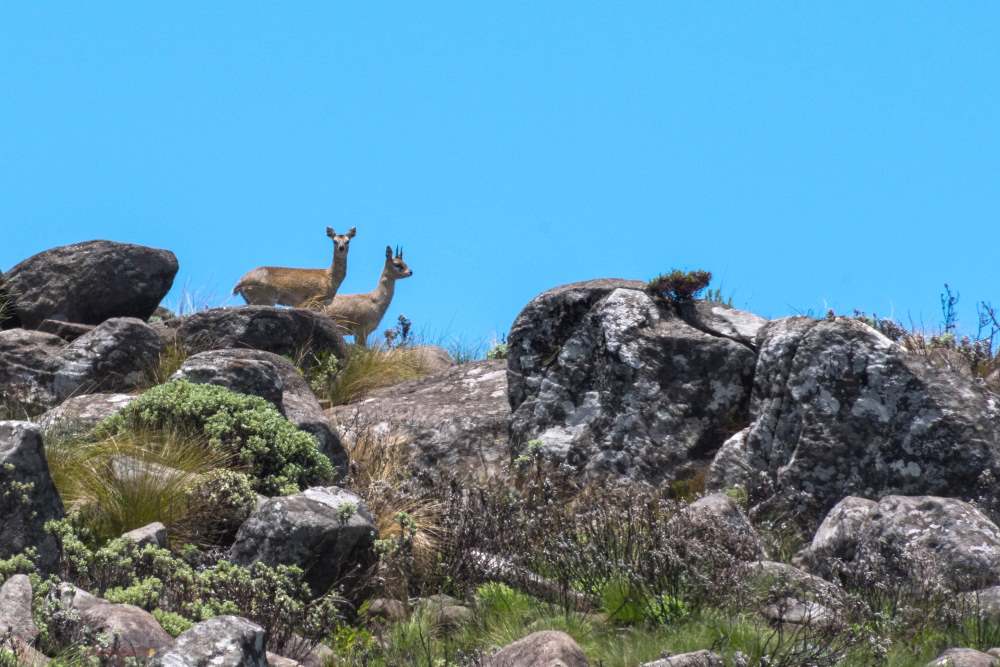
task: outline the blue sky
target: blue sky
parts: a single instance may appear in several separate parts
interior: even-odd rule
[[[938,296],[945,281],[961,291],[963,325],[974,327],[974,301],[1000,299],[1000,4],[984,2],[690,3],[665,2],[339,3],[190,2],[150,3],[23,2],[0,5],[0,270],[48,247],[95,237],[170,248],[182,264],[169,304],[186,288],[199,300],[223,303],[238,276],[257,265],[326,266],[332,249],[323,228],[358,227],[343,292],[366,291],[375,284],[387,244],[403,246],[415,276],[400,285],[386,325],[402,311],[424,332],[476,340],[506,331],[521,307],[539,291],[565,282],[609,275],[645,279],[673,267],[709,269],[737,305],[768,316],[860,308],[936,326],[940,320]]]

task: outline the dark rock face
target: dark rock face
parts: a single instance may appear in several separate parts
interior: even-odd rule
[[[10,631],[12,635],[31,645],[40,633],[32,617],[32,587],[28,576],[23,574],[16,574],[7,579],[0,588],[0,635]]]
[[[348,458],[337,434],[331,427],[319,403],[308,384],[293,364],[283,357],[265,351],[242,349],[228,349],[203,352],[190,356],[171,379],[185,379],[194,383],[219,385],[237,392],[259,396],[275,405],[289,421],[315,437],[320,451],[329,458],[341,475],[346,475]]]
[[[373,546],[376,533],[372,518],[364,504],[356,495],[336,487],[313,487],[301,493],[266,500],[239,529],[235,542],[229,552],[230,560],[238,564],[247,565],[259,561],[269,565],[296,565],[304,570],[306,579],[315,594],[323,594],[343,575],[373,562]]]
[[[247,619],[234,616],[219,616],[196,624],[178,636],[172,646],[154,656],[152,664],[157,667],[204,667],[210,665],[214,667],[267,667],[265,630]]]
[[[98,423],[120,411],[135,399],[137,395],[129,394],[103,393],[101,394],[87,394],[71,397],[43,414],[38,418],[37,422],[47,437],[72,437],[82,435],[93,429]]]
[[[848,497],[832,509],[812,543],[800,556],[800,561],[823,575],[829,571],[829,558],[841,558],[851,568],[889,568],[883,576],[935,580],[953,590],[966,591],[1000,584],[1000,529],[984,515],[968,503],[952,498],[887,496],[876,503]]]
[[[600,280],[563,286],[539,295],[523,309],[512,327],[508,342],[508,376],[512,442],[516,450],[532,439],[540,439],[545,457],[571,465],[586,475],[615,477],[656,483],[686,475],[706,464],[726,439],[749,423],[748,406],[756,358],[750,339],[765,320],[714,304],[674,305],[645,293],[641,282],[614,280]]]
[[[759,352],[751,408],[755,420],[742,442],[723,448],[724,463],[717,462],[707,479],[710,489],[739,483],[749,490],[752,504],[760,511],[777,510],[799,514],[807,529],[813,529],[832,506],[847,495],[877,498],[889,494],[921,495],[926,494],[970,498],[991,491],[1000,472],[1000,405],[995,395],[960,375],[933,367],[866,325],[851,319],[817,320],[796,317],[770,322],[758,334]],[[749,471],[741,480],[739,470]]]
[[[58,336],[67,342],[71,342],[94,329],[95,325],[81,324],[47,319],[38,324],[35,330],[40,331]]]
[[[147,371],[156,364],[163,349],[162,340],[148,325],[134,318],[112,318],[68,344],[56,336],[35,331],[11,330],[0,332],[0,382],[6,399],[16,401],[31,411],[43,411],[74,395],[106,391],[128,391],[140,385]]]
[[[429,480],[446,475],[469,480],[484,479],[496,475],[510,459],[508,428],[510,410],[507,398],[507,376],[504,361],[481,361],[459,365],[429,376],[376,391],[357,403],[332,408],[326,412],[347,442],[380,433],[393,433],[409,442],[411,457],[410,462],[418,476]]]
[[[531,634],[505,647],[484,661],[484,667],[552,667],[557,665],[561,667],[588,667],[589,663],[583,651],[568,634],[558,631],[544,631]]]
[[[46,319],[97,325],[113,317],[133,317],[145,320],[151,315],[170,288],[179,266],[173,252],[136,245],[99,240],[57,247],[30,257],[11,269],[6,276],[6,287],[15,299],[15,312],[23,327],[33,328]]]
[[[176,331],[177,339],[188,349],[194,352],[230,348],[256,349],[296,357],[304,354],[307,363],[311,354],[330,352],[340,359],[344,358],[347,350],[335,324],[328,318],[311,310],[260,306],[247,306],[236,308],[217,308],[170,320],[164,324]]]
[[[0,558],[8,558],[32,546],[37,550],[39,569],[43,572],[53,572],[59,557],[57,541],[43,529],[45,521],[64,518],[64,508],[50,476],[44,453],[40,429],[29,422],[0,422],[0,530]]]

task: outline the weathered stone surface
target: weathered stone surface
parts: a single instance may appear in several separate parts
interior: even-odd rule
[[[287,658],[267,651],[266,656],[269,667],[298,667],[302,664],[292,659]]]
[[[806,568],[829,573],[827,566],[831,558],[847,562],[855,557],[860,536],[869,523],[877,505],[876,501],[850,496],[840,501],[826,516],[815,533],[810,545],[796,556],[796,564],[803,564]]]
[[[29,411],[44,411],[75,395],[108,391],[127,391],[140,385],[145,379],[147,371],[156,364],[163,349],[162,340],[148,325],[134,318],[114,318],[106,321],[88,333],[67,344],[55,335],[21,330],[0,331],[0,382],[6,397],[27,407]]]
[[[64,518],[64,508],[50,476],[44,452],[41,433],[36,425],[26,422],[2,421],[0,425],[0,532],[0,558],[7,558],[33,546],[37,551],[39,569],[43,572],[52,572],[58,561],[58,543],[44,528],[45,521]]]
[[[148,318],[169,290],[178,269],[177,259],[172,252],[136,245],[98,240],[57,247],[32,256],[10,269],[6,275],[7,290],[15,297],[15,311],[23,327],[33,328],[46,319],[97,325],[110,318],[123,317]]]
[[[713,458],[706,475],[706,488],[711,491],[722,491],[738,487],[746,490],[750,488],[753,482],[752,478],[755,472],[750,462],[749,452],[746,447],[746,439],[751,429],[748,427],[735,434],[724,442]]]
[[[405,620],[408,615],[406,607],[403,603],[398,600],[383,598],[377,598],[369,602],[364,609],[364,617],[369,620],[379,620],[393,623]]]
[[[132,605],[112,603],[85,592],[68,583],[60,584],[59,592],[63,602],[79,612],[80,623],[99,633],[106,634],[111,640],[113,654],[120,657],[147,657],[151,652],[163,649],[174,641],[162,628],[151,614],[140,608]]]
[[[988,654],[973,649],[959,648],[953,648],[945,651],[934,660],[927,664],[927,667],[996,667],[1000,664],[1000,660]]]
[[[437,594],[417,601],[417,607],[426,613],[435,627],[442,630],[454,630],[472,621],[474,617],[472,610],[463,604],[460,600],[444,594]]]
[[[508,375],[512,439],[515,450],[534,438],[542,441],[542,453],[549,459],[572,466],[588,476],[608,476],[656,483],[688,475],[707,464],[726,439],[749,423],[748,406],[756,355],[748,339],[762,320],[718,306],[694,305],[676,306],[646,293],[641,282],[614,280],[599,280],[563,286],[539,295],[524,308],[512,327],[508,344]]]
[[[137,396],[132,394],[101,393],[103,394],[87,394],[71,397],[43,414],[38,418],[37,422],[47,437],[61,437],[66,438],[82,435],[88,432],[105,419],[116,414],[134,400]]]
[[[703,497],[692,503],[672,522],[678,535],[690,534],[693,539],[705,539],[709,536],[720,541],[721,545],[733,556],[747,561],[763,560],[766,556],[764,547],[759,535],[734,500],[725,494],[715,493]]]
[[[178,636],[171,647],[158,653],[151,663],[156,667],[263,667],[268,667],[265,631],[258,625],[244,618],[233,616],[219,616],[196,624]]]
[[[544,631],[531,634],[505,647],[484,661],[484,667],[588,667],[589,663],[584,653],[576,643],[568,634],[557,631]]]
[[[9,631],[13,636],[31,644],[40,633],[32,618],[32,587],[28,576],[23,574],[16,574],[7,579],[0,588],[0,636],[4,635]]]
[[[150,545],[162,548],[167,546],[167,531],[165,525],[159,522],[154,522],[147,525],[127,532],[122,535],[123,538],[142,546]]]
[[[317,594],[324,593],[342,576],[357,568],[369,565],[373,559],[373,545],[376,533],[372,518],[363,502],[358,496],[337,487],[313,487],[301,493],[268,499],[241,527],[229,552],[230,561],[245,565],[259,561],[269,565],[296,565],[303,569],[306,581]]]
[[[826,512],[847,495],[877,498],[889,494],[954,496],[968,499],[992,491],[1000,472],[1000,404],[995,394],[956,373],[935,368],[870,327],[854,319],[838,318],[819,321],[795,316],[772,322],[762,328],[757,339],[759,351],[751,407],[754,421],[744,441],[745,462],[755,472],[749,476],[751,502],[759,514],[774,511],[795,513],[806,529],[814,529]],[[710,473],[708,484],[714,489],[723,484]]]
[[[434,374],[442,372],[455,366],[456,364],[450,353],[442,347],[433,345],[422,345],[411,348],[414,353],[427,373]]]
[[[953,590],[969,591],[1000,583],[1000,529],[976,508],[960,500],[928,496],[887,496],[867,509],[855,499],[845,499],[848,509],[833,508],[825,529],[802,555],[802,561],[818,572],[826,572],[828,554],[837,555],[850,566],[887,568],[885,575],[919,579],[936,579]],[[853,513],[848,510],[852,506],[860,509]],[[852,539],[849,532],[857,531]]]
[[[655,661],[643,664],[639,667],[724,667],[725,663],[719,654],[706,650],[699,651],[669,656]]]
[[[839,586],[788,564],[772,561],[759,561],[748,565],[742,575],[742,580],[747,586],[748,599],[754,607],[768,615],[768,607],[775,607],[778,611],[773,611],[770,616],[791,622],[799,611],[817,621],[822,620],[833,622],[834,616],[844,608],[846,594]],[[782,602],[778,605],[774,604],[776,600]]]
[[[323,352],[333,353],[340,360],[346,355],[346,346],[333,321],[317,312],[304,309],[263,306],[245,306],[237,308],[216,308],[167,321],[167,327],[174,329],[181,344],[191,351],[233,348],[255,349],[302,358],[307,365],[314,355]]]
[[[292,363],[279,355],[259,350],[237,349],[207,351],[190,356],[170,379],[185,379],[191,382],[222,386],[237,392],[259,396],[272,403],[295,425],[315,437],[320,451],[329,458],[341,475],[346,475],[348,458],[337,434],[332,428],[318,401],[306,381]]]
[[[422,478],[431,479],[446,476],[477,480],[495,476],[510,459],[508,428],[510,410],[506,395],[507,381],[504,361],[482,361],[459,365],[439,373],[373,392],[357,403],[331,408],[326,413],[335,424],[346,443],[352,443],[361,437],[379,437],[389,433],[402,438],[409,444],[413,471]]]
[[[35,330],[40,331],[58,336],[66,342],[70,342],[93,330],[96,325],[84,324],[54,320],[44,320],[35,327]]]

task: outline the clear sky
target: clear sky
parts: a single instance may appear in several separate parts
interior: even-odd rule
[[[474,340],[505,332],[524,303],[545,288],[580,279],[612,276],[645,279],[673,267],[709,269],[736,305],[769,316],[859,308],[938,326],[940,286],[948,281],[962,293],[962,325],[974,327],[974,301],[1000,299],[1000,6],[994,2],[927,3],[917,2],[574,2],[292,2],[19,2],[0,5],[0,270],[48,247],[97,237],[170,248],[182,265],[168,305],[186,288],[199,302],[224,303],[239,275],[260,264],[325,267],[332,253],[323,228],[358,227],[343,293],[373,288],[388,244],[402,245],[415,276],[401,284],[384,326],[405,312],[422,331]]]

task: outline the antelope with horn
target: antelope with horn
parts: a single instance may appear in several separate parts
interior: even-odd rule
[[[389,306],[394,295],[395,281],[413,276],[413,272],[404,261],[402,249],[398,248],[394,255],[392,247],[386,246],[384,267],[376,287],[372,292],[336,296],[321,312],[332,318],[340,327],[353,336],[357,345],[366,346],[367,338],[378,326]]]

